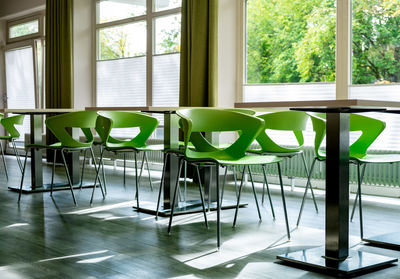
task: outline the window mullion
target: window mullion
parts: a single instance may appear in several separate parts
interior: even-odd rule
[[[152,85],[153,75],[152,76],[153,69],[153,65],[152,67],[153,61],[153,5],[152,0],[147,0],[146,26],[147,32],[146,58],[146,105],[148,106],[152,106],[153,102],[152,101]]]
[[[351,81],[351,0],[337,0],[336,21],[336,33],[337,31],[336,40],[336,99],[349,99],[349,88]]]

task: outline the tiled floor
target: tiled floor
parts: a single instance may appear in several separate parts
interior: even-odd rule
[[[222,226],[223,244],[220,251],[216,251],[216,216],[214,212],[208,213],[211,228],[205,229],[202,214],[176,216],[174,220],[171,236],[167,234],[168,218],[160,218],[157,222],[153,216],[137,212],[132,209],[134,194],[134,173],[130,168],[126,186],[122,186],[122,169],[107,167],[108,195],[104,201],[101,197],[100,190],[96,192],[94,205],[89,207],[90,189],[76,190],[78,206],[74,207],[69,190],[55,192],[53,199],[46,193],[23,195],[20,205],[17,204],[17,193],[7,190],[7,185],[18,185],[20,177],[15,160],[9,156],[11,179],[7,182],[0,167],[0,198],[2,205],[0,212],[0,278],[286,278],[333,278],[328,275],[323,275],[283,265],[276,260],[276,256],[285,252],[299,250],[305,247],[316,247],[324,243],[324,202],[322,194],[317,195],[321,213],[316,214],[310,201],[306,205],[302,226],[294,228],[300,203],[299,194],[287,192],[287,200],[293,239],[287,242],[280,196],[277,188],[272,191],[277,218],[272,220],[268,203],[262,206],[263,221],[259,222],[251,190],[247,187],[242,198],[249,203],[249,207],[240,209],[237,227],[232,228],[234,210],[223,210],[222,215]],[[383,233],[400,229],[398,219],[400,208],[390,205],[365,203],[366,233]],[[375,248],[360,244],[358,233],[358,216],[350,225],[351,245],[358,249],[399,258],[400,252]],[[141,198],[143,202],[156,200],[157,191],[160,173],[154,172],[153,180],[156,187],[152,193],[149,189],[147,178],[143,179]],[[359,278],[400,278],[400,268],[395,266]],[[63,169],[57,166],[57,181],[65,180]],[[234,199],[233,187],[227,187],[226,199]],[[197,188],[189,187],[189,196],[198,196]],[[44,177],[49,179],[49,166]],[[93,176],[93,171],[88,171],[88,178]]]

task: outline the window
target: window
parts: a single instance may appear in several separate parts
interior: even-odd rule
[[[335,0],[275,0],[271,1],[259,0],[246,0],[246,17],[245,67],[243,97],[244,101],[277,100],[291,100],[298,99],[300,95],[302,99],[315,99],[317,95],[321,99],[333,99],[335,95],[335,63],[336,9]]]
[[[43,108],[44,92],[44,31],[43,27],[44,17],[44,12],[19,19],[11,20],[7,22],[7,42],[5,52],[6,104],[6,108]],[[24,133],[29,133],[29,117],[25,117],[23,127],[20,131],[21,135],[17,142],[24,142]]]
[[[174,0],[98,0],[96,4],[96,32],[97,36],[96,67],[96,106],[179,106],[179,60],[181,23],[180,6],[182,1]]]

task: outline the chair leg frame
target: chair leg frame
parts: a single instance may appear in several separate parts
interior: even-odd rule
[[[233,225],[234,228],[236,225],[237,218],[240,202],[241,194],[243,186],[245,170],[246,170],[246,168],[244,165],[243,169],[241,182],[239,188],[237,202],[234,218]]]
[[[3,144],[1,139],[0,141],[0,146],[2,157],[4,167],[7,181],[9,180],[8,174],[8,170],[5,158],[4,149]]]
[[[177,196],[179,185],[179,180],[182,168],[183,163],[183,159],[181,158],[179,158],[179,165],[177,177],[176,181],[174,194],[172,202],[170,216],[168,228],[168,234],[170,234],[171,230],[173,216],[176,202],[177,198]]]
[[[267,193],[269,200],[271,209],[271,213],[274,221],[276,219],[274,209],[272,200],[271,196],[268,182],[266,172],[266,166],[264,165],[262,165],[263,173],[264,177],[263,188],[263,197],[264,195],[264,186],[266,186],[267,192]]]
[[[312,185],[310,180],[309,185],[312,197],[314,204],[315,209],[318,214],[318,207],[314,193],[314,191]],[[309,172],[308,167],[306,162],[304,153],[302,151],[301,155],[303,163],[307,177],[309,176]]]
[[[283,207],[284,211],[286,227],[288,240],[290,240],[291,236],[290,235],[290,230],[288,217],[286,204],[284,191],[282,177],[280,164],[279,162],[277,163],[278,169],[279,178],[280,182],[281,194]]]
[[[249,175],[251,181],[253,193],[256,205],[259,218],[260,222],[262,219],[260,210],[257,196],[254,183],[252,173],[250,167],[251,166],[247,166]]]

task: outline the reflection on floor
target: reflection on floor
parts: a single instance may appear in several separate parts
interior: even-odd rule
[[[46,193],[23,195],[20,205],[17,204],[17,193],[7,190],[7,185],[18,185],[20,177],[15,160],[8,156],[11,176],[8,183],[0,167],[0,198],[2,202],[0,213],[0,278],[237,278],[327,278],[331,277],[289,267],[278,263],[275,255],[308,247],[324,245],[324,207],[322,194],[318,199],[321,213],[316,214],[309,199],[306,206],[301,228],[294,228],[301,199],[297,194],[287,192],[287,201],[293,240],[286,241],[284,220],[279,191],[272,190],[276,214],[276,221],[272,220],[269,204],[265,203],[262,208],[263,221],[259,222],[250,186],[244,189],[243,199],[249,203],[249,207],[240,209],[236,228],[232,228],[234,210],[222,211],[222,226],[223,244],[220,251],[216,251],[216,216],[214,212],[208,213],[211,228],[205,229],[202,214],[176,216],[174,220],[171,236],[167,234],[168,218],[160,218],[157,222],[153,216],[137,212],[132,209],[134,194],[134,171],[128,170],[127,185],[122,184],[122,169],[107,168],[108,195],[103,201],[100,191],[96,192],[94,206],[89,206],[91,189],[75,190],[78,206],[74,207],[70,191],[55,191],[53,199]],[[398,215],[400,208],[369,203],[365,206],[366,234],[374,234],[400,230]],[[351,243],[355,248],[399,258],[400,252],[370,247],[360,244],[358,224],[358,215],[350,225]],[[156,186],[152,193],[149,188],[147,177],[142,178],[141,201],[155,201],[161,173],[153,172],[153,178]],[[397,265],[359,278],[400,278],[400,270]],[[225,198],[234,199],[236,195],[232,184],[226,188]],[[65,181],[63,169],[60,165],[57,169],[56,181]],[[192,186],[188,190],[188,196],[198,197],[198,189]],[[45,180],[50,179],[50,167],[46,166]],[[94,178],[93,170],[86,172],[86,179]]]

